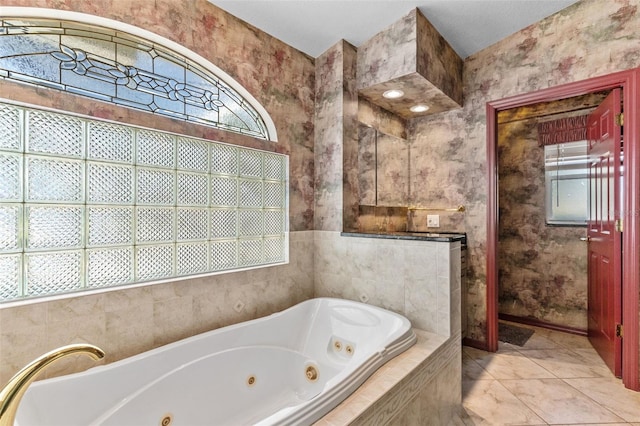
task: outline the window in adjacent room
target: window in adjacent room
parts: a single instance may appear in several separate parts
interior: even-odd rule
[[[545,157],[546,223],[552,225],[586,225],[588,214],[588,187],[587,154],[587,140],[578,141],[544,146]]]

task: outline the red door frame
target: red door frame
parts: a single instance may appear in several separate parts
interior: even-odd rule
[[[622,381],[627,388],[640,391],[639,362],[639,340],[640,326],[639,322],[640,240],[640,67],[629,70],[615,73],[489,102],[486,104],[487,136],[486,140],[487,160],[487,215],[486,314],[486,350],[494,352],[498,349],[498,219],[497,121],[497,113],[500,111],[542,102],[553,101],[619,87],[623,88],[624,121],[623,132],[625,159],[625,181],[623,193],[625,210],[621,215],[625,224],[622,237],[623,255],[622,299],[622,320],[624,327],[624,336],[622,344],[622,362],[623,366]]]

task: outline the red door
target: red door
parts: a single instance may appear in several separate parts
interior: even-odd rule
[[[590,115],[588,123],[589,189],[590,196],[589,217],[587,226],[588,254],[588,333],[591,343],[615,375],[620,378],[622,371],[622,345],[621,338],[616,336],[616,325],[621,323],[621,290],[622,270],[621,233],[616,230],[616,221],[620,219],[620,202],[622,171],[622,156],[621,127],[615,124],[615,119],[621,108],[621,89],[614,89],[601,105]]]

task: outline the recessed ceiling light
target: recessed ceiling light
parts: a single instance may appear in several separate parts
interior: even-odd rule
[[[390,89],[392,90],[388,90],[383,93],[383,97],[387,98],[388,99],[396,99],[401,98],[404,94],[405,93],[401,90],[397,89]]]
[[[425,112],[425,111],[429,110],[429,106],[422,104],[417,104],[419,105],[415,105],[410,108],[411,111],[417,113]]]

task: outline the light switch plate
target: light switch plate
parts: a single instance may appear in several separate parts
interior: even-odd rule
[[[427,226],[428,228],[435,227],[439,227],[439,215],[427,215]]]

